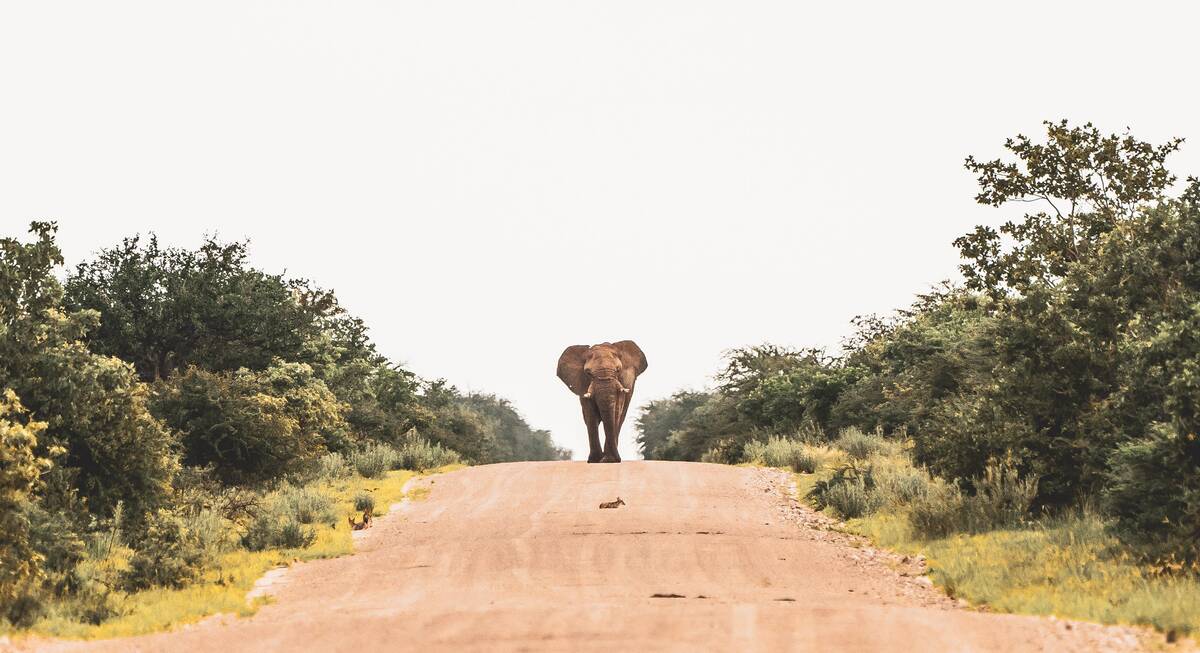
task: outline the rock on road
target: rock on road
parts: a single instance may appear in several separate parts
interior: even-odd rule
[[[638,462],[597,465],[575,462],[519,463],[479,466],[420,480],[430,495],[381,520],[359,540],[354,556],[295,565],[274,590],[275,600],[250,618],[219,617],[169,633],[99,642],[29,641],[34,648],[58,651],[230,651],[631,650],[815,650],[1008,651],[1131,650],[1139,646],[1135,630],[959,609],[894,556],[863,547],[853,538],[825,529],[822,517],[796,504],[784,474],[770,470],[694,463]],[[599,509],[599,504],[619,497],[626,503],[616,509]]]

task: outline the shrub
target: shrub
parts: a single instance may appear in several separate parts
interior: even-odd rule
[[[273,547],[278,540],[279,520],[268,514],[263,514],[248,523],[240,539],[241,545],[249,551],[261,551]]]
[[[353,502],[355,511],[360,512],[373,511],[375,506],[375,499],[369,492],[359,492],[354,497]]]
[[[1038,493],[1038,479],[1034,477],[1021,477],[1011,460],[989,462],[983,477],[975,480],[975,495],[968,501],[973,506],[979,530],[988,530],[1016,525],[1027,519],[1031,507]]]
[[[751,440],[744,445],[742,456],[742,461],[752,463],[763,463],[766,456],[766,443],[758,440]]]
[[[419,437],[407,437],[401,444],[397,451],[396,468],[423,471],[461,462],[458,454],[452,450],[435,443],[431,443]]]
[[[731,452],[728,448],[717,446],[709,449],[700,456],[700,461],[705,463],[722,464],[736,464],[737,460],[731,457]]]
[[[895,506],[909,505],[925,497],[929,490],[930,480],[927,473],[912,466],[908,461],[904,459],[900,464],[880,465],[875,468],[875,477],[877,485],[877,490],[883,501]]]
[[[193,367],[168,381],[159,383],[154,403],[154,413],[183,435],[184,463],[197,466],[212,465],[219,476],[228,483],[248,483],[272,479],[297,470],[325,452],[321,434],[302,429],[286,397],[273,395],[268,376],[244,369],[231,373],[215,373]]]
[[[176,436],[151,414],[148,405],[148,388],[139,382],[128,364],[117,359],[92,355],[81,342],[70,342],[39,352],[33,367],[23,372],[30,384],[21,393],[21,398],[34,415],[45,416],[48,425],[45,442],[62,445],[66,451],[54,464],[73,473],[72,484],[86,500],[89,510],[102,513],[112,510],[119,501],[124,502],[129,518],[136,521],[144,514],[164,505],[170,494],[169,481],[178,464],[175,452]]]
[[[282,548],[306,548],[314,543],[316,539],[316,533],[314,529],[310,528],[306,528],[294,521],[288,520],[283,523],[278,532],[278,536],[275,542],[275,546]]]
[[[93,532],[87,544],[87,553],[89,558],[95,560],[105,560],[121,546],[122,540],[122,531],[124,519],[124,504],[119,502],[115,508],[111,519],[105,524]]]
[[[835,443],[838,448],[846,452],[853,460],[864,460],[888,447],[888,443],[880,433],[866,434],[856,428],[851,427],[842,431]]]
[[[285,516],[301,524],[312,524],[318,522],[324,522],[333,520],[335,516],[333,501],[325,494],[314,488],[307,486],[297,486],[285,485],[273,495],[271,503],[271,509],[274,514]]]
[[[993,461],[986,466],[984,477],[974,479],[975,495],[967,495],[957,486],[938,479],[927,486],[925,496],[914,501],[909,516],[910,522],[916,532],[924,537],[942,537],[957,532],[976,533],[1019,525],[1026,518],[1037,493],[1037,480],[1033,478],[1022,478],[1009,461]]]
[[[768,466],[775,467],[790,467],[795,457],[800,451],[803,443],[778,437],[772,437],[767,442],[764,450],[762,462]]]
[[[831,485],[823,495],[823,502],[834,509],[842,519],[850,519],[865,516],[875,511],[879,506],[878,496],[870,490],[862,479],[860,479]]]
[[[220,483],[213,474],[212,468],[195,468],[185,467],[174,477],[175,492],[173,498],[173,505],[181,514],[195,516],[206,510],[210,510],[222,519],[234,525],[242,526],[252,520],[262,508],[263,494],[245,487],[227,486]]]
[[[338,452],[333,452],[325,455],[318,459],[316,471],[316,478],[327,481],[341,479],[348,477],[353,473],[353,469],[350,463],[342,453]]]
[[[852,462],[838,468],[828,480],[818,481],[806,496],[818,509],[832,508],[844,519],[856,518],[870,514],[880,507],[881,501],[876,491],[876,482],[871,468],[861,469]]]
[[[950,484],[941,479],[937,479],[927,487],[926,494],[912,504],[909,514],[909,520],[914,532],[923,537],[938,538],[957,532],[970,531],[970,525],[967,519],[968,512],[964,509],[965,500],[963,494],[957,485]]]
[[[214,509],[203,509],[184,516],[185,524],[194,537],[197,545],[201,550],[206,560],[216,560],[218,556],[228,550],[232,544],[230,524]]]
[[[4,617],[42,573],[30,541],[29,520],[22,508],[29,499],[47,462],[37,457],[34,452],[38,436],[47,426],[43,423],[32,421],[22,424],[25,412],[12,390],[6,390],[0,397],[0,528],[6,537],[0,538],[0,617]]]
[[[58,596],[69,593],[78,588],[76,573],[78,565],[86,559],[88,527],[92,518],[86,509],[86,505],[75,490],[68,485],[70,476],[56,467],[46,475],[41,499],[24,505],[25,516],[30,526],[30,540],[34,550],[40,559],[43,573],[42,588]]]
[[[799,473],[810,474],[814,473],[820,468],[821,460],[809,447],[803,447],[794,454],[791,463],[792,472]]]
[[[200,576],[208,560],[204,546],[197,535],[179,515],[164,509],[158,509],[149,521],[129,561],[129,566],[123,575],[126,587],[134,591],[157,586],[177,588],[185,586]]]
[[[270,394],[284,399],[287,413],[296,421],[299,440],[306,442],[320,442],[327,450],[344,450],[353,443],[345,417],[350,407],[339,400],[326,384],[316,376],[312,367],[305,363],[277,361],[255,376],[264,390]]]
[[[362,476],[366,478],[377,478],[383,476],[386,472],[399,466],[399,455],[395,449],[385,444],[379,443],[371,443],[351,454],[350,462],[354,469]]]
[[[124,594],[116,590],[121,586],[119,569],[122,562],[107,559],[95,561],[88,559],[79,565],[75,573],[77,587],[69,594],[47,604],[45,618],[53,620],[66,620],[93,625],[97,625],[126,611],[123,601]],[[124,560],[120,553],[113,551],[113,556]],[[122,553],[129,549],[120,549]]]
[[[752,440],[745,445],[742,457],[743,461],[774,467],[792,468],[797,471],[810,468],[814,472],[819,461],[813,454],[810,446],[799,440],[773,436],[766,441]]]
[[[1107,510],[1116,517],[1116,528],[1129,541],[1148,546],[1148,552],[1156,556],[1173,554],[1192,561],[1200,554],[1196,548],[1196,536],[1200,531],[1200,472],[1196,469],[1200,457],[1193,454],[1199,448],[1193,437],[1180,436],[1177,430],[1166,424],[1156,424],[1148,436],[1120,445],[1110,459],[1109,486],[1104,495],[1104,504]]]
[[[827,445],[803,443],[796,454],[792,466],[794,472],[801,473],[814,473],[823,468],[837,466],[844,460],[845,456],[841,451]]]
[[[241,539],[242,546],[251,551],[260,551],[273,548],[305,548],[311,545],[316,539],[315,529],[301,525],[296,520],[268,514],[262,514],[249,524]]]

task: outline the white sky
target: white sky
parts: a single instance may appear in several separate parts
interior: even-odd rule
[[[726,347],[761,343],[836,346],[854,315],[900,307],[933,282],[956,275],[952,239],[979,222],[995,223],[1014,212],[974,206],[974,181],[961,165],[964,155],[996,156],[1007,135],[1038,132],[1040,120],[1064,117],[1156,141],[1177,135],[1200,141],[1195,3],[972,3],[622,2],[162,2],[72,2],[0,0],[0,234],[18,235],[31,219],[56,219],[69,265],[133,233],[155,230],[166,243],[195,246],[204,232],[251,240],[253,263],[335,288],[345,305],[368,322],[382,351],[422,375],[509,397],[535,427],[550,428],[559,444],[587,452],[577,402],[553,375],[557,356],[569,344],[635,338],[651,362],[634,399],[641,402],[708,381]],[[1192,143],[1172,160],[1179,174],[1200,174],[1200,143]],[[620,447],[627,457],[635,450],[632,413]]]

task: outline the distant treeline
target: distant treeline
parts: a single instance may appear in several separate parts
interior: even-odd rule
[[[339,461],[381,445],[438,452],[445,448],[474,463],[568,457],[553,445],[548,431],[532,429],[510,403],[493,395],[461,393],[443,380],[423,380],[378,353],[362,321],[345,312],[334,293],[305,280],[266,273],[248,264],[246,243],[208,239],[197,250],[163,247],[154,236],[129,238],[78,266],[61,283],[55,274],[63,264],[54,223],[36,222],[28,243],[16,238],[0,238],[0,533],[0,622],[28,623],[45,597],[78,594],[86,589],[75,570],[84,558],[83,543],[117,514],[128,529],[127,543],[138,551],[143,525],[170,549],[154,524],[168,521],[183,488],[209,482],[261,491],[284,482],[305,482],[329,454]]]
[[[976,201],[993,206],[1032,206],[1038,209],[997,228],[980,226],[954,241],[962,256],[962,284],[944,284],[892,315],[860,317],[838,355],[766,345],[730,351],[710,391],[685,391],[649,403],[638,422],[640,446],[648,459],[739,461],[748,442],[767,440],[770,435],[820,439],[850,426],[912,440],[916,460],[938,475],[958,481],[967,492],[993,461],[1010,460],[1022,475],[1038,481],[1034,510],[1056,511],[1083,505],[1100,508],[1127,542],[1145,543],[1155,554],[1197,559],[1200,534],[1200,228],[1200,180],[1189,178],[1181,194],[1170,194],[1176,178],[1164,164],[1181,139],[1154,146],[1127,134],[1105,135],[1090,124],[1077,127],[1064,123],[1046,123],[1046,140],[1018,136],[1006,141],[1007,158],[987,161],[965,160],[980,185]]]

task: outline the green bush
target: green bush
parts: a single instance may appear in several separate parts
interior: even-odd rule
[[[409,437],[402,442],[397,451],[398,458],[395,464],[397,468],[419,471],[424,471],[437,468],[446,465],[459,463],[460,459],[457,453],[436,443],[431,443],[419,437]]]
[[[878,509],[880,503],[876,494],[870,490],[862,479],[840,483],[830,486],[823,495],[823,502],[829,507],[833,508],[842,519],[851,519],[866,516]]]
[[[346,478],[352,475],[354,471],[348,459],[341,452],[331,452],[319,458],[317,462],[316,474],[316,478],[327,481]]]
[[[791,468],[797,471],[804,469],[810,469],[814,471],[820,462],[809,444],[799,440],[772,436],[765,441],[753,440],[746,443],[742,455],[742,461],[773,467]]]
[[[40,474],[49,463],[35,455],[37,437],[46,427],[45,423],[24,420],[25,411],[12,391],[6,390],[0,396],[0,530],[5,535],[0,540],[0,617],[24,622],[29,608],[20,598],[27,595],[32,587],[40,578],[42,570],[30,541],[30,524],[25,508],[38,484]]]
[[[22,375],[28,375],[20,396],[34,415],[45,416],[48,426],[42,445],[61,445],[66,452],[55,460],[57,466],[72,473],[71,483],[87,501],[88,508],[97,513],[110,512],[118,502],[123,502],[131,520],[137,521],[147,512],[164,505],[170,494],[170,479],[178,465],[174,436],[148,409],[148,388],[138,381],[130,366],[125,362],[92,354],[77,340],[41,350]]]
[[[314,543],[316,539],[316,534],[315,529],[305,527],[295,521],[287,520],[282,525],[279,530],[275,545],[280,548],[289,548],[293,549],[306,548]]]
[[[78,588],[77,567],[86,559],[89,524],[93,518],[75,489],[69,486],[69,476],[60,469],[54,468],[46,476],[41,498],[37,501],[27,503],[23,508],[30,527],[31,544],[39,557],[44,574],[41,585],[42,589],[56,596],[68,595]]]
[[[876,491],[876,483],[872,467],[860,468],[851,462],[838,468],[829,479],[818,481],[806,496],[818,509],[833,508],[842,519],[856,518],[870,514],[879,508],[882,502]]]
[[[245,549],[256,552],[274,547],[279,538],[280,522],[275,516],[263,513],[247,524],[239,542]]]
[[[927,487],[925,495],[913,502],[909,514],[909,521],[915,533],[922,537],[937,538],[960,532],[969,532],[972,527],[969,518],[969,512],[965,508],[965,498],[960,488],[956,485],[947,483],[941,479],[937,479]]]
[[[1031,507],[1038,493],[1038,479],[1030,476],[1022,477],[1010,460],[990,462],[983,476],[974,481],[975,493],[969,501],[977,515],[979,531],[1014,526],[1028,520]]]
[[[285,484],[265,499],[263,508],[249,521],[241,538],[242,546],[252,551],[276,548],[304,548],[312,544],[316,537],[315,529],[304,527],[315,523],[332,523],[336,518],[335,504],[330,497],[316,488],[308,486],[296,486]]]
[[[353,501],[355,511],[360,512],[374,511],[375,505],[375,500],[373,495],[367,492],[359,492],[354,496]]]
[[[242,546],[251,551],[259,551],[270,549],[306,548],[316,541],[315,529],[303,526],[293,518],[284,518],[269,514],[262,514],[248,525],[241,539]]]
[[[793,454],[791,462],[791,468],[793,472],[798,473],[810,474],[814,473],[820,468],[822,460],[810,447],[805,446],[801,448]]]
[[[400,457],[397,451],[391,446],[381,443],[371,443],[351,454],[350,459],[351,464],[358,474],[366,478],[378,478],[382,476],[388,471],[399,467]]]
[[[920,469],[915,468],[905,460],[904,464],[892,465],[881,465],[876,467],[874,476],[877,484],[877,490],[883,501],[895,506],[909,505],[926,497],[929,491],[930,479],[927,473]]]
[[[976,533],[1018,526],[1028,519],[1030,508],[1037,495],[1037,479],[1021,476],[1009,461],[994,461],[986,466],[984,477],[974,479],[975,495],[966,494],[957,486],[938,479],[927,486],[925,495],[914,500],[908,517],[915,532],[925,537],[941,537],[955,533]]]
[[[216,373],[192,367],[185,372],[158,384],[153,408],[156,415],[183,435],[184,463],[195,466],[212,465],[218,475],[227,483],[250,483],[273,479],[298,470],[324,453],[323,439],[319,433],[304,430],[290,408],[286,397],[274,395],[264,376],[244,369],[233,373]]]
[[[183,587],[198,578],[210,560],[200,538],[178,514],[164,509],[158,509],[148,521],[145,530],[138,539],[124,576],[126,588],[135,591],[152,587]]]
[[[1104,507],[1117,518],[1116,528],[1126,539],[1136,542],[1155,556],[1174,554],[1185,559],[1194,560],[1200,554],[1195,545],[1200,526],[1200,448],[1195,435],[1180,435],[1176,429],[1166,424],[1156,424],[1146,437],[1122,444],[1112,455],[1109,486],[1104,494]]]
[[[309,486],[299,486],[285,485],[270,498],[270,507],[273,514],[282,515],[301,524],[309,524],[332,521],[336,516],[332,499],[321,491]]]
[[[752,463],[762,464],[765,459],[767,446],[766,442],[755,440],[751,440],[744,445],[742,456],[742,461]]]
[[[735,464],[739,462],[739,456],[729,447],[719,445],[711,448],[704,452],[700,458],[700,462],[719,464]]]
[[[87,558],[94,560],[103,560],[108,558],[122,546],[123,539],[122,532],[124,524],[124,503],[118,503],[111,518],[105,522],[100,522],[91,534],[87,542]]]
[[[889,444],[880,433],[866,434],[856,428],[851,427],[843,430],[835,442],[836,447],[846,452],[853,460],[865,460],[871,456],[885,450]]]
[[[230,549],[233,544],[231,524],[215,509],[203,509],[192,513],[184,513],[184,522],[201,550],[206,560],[216,560],[219,555]]]

